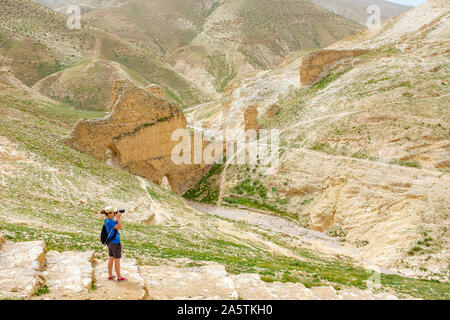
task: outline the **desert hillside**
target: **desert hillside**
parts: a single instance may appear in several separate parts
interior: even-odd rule
[[[221,93],[230,82],[280,65],[292,51],[318,48],[326,46],[361,30],[362,26],[326,10],[310,1],[291,0],[273,1],[239,0],[241,1],[223,1],[207,18],[200,33],[186,46],[179,49],[168,57],[168,61],[173,65],[175,69],[194,82],[202,81],[200,85],[212,93],[217,92]]]
[[[450,8],[447,0],[433,0],[385,21],[371,30],[307,0],[98,1],[80,0],[0,0],[0,255],[0,299],[63,300],[181,299],[260,300],[449,299],[450,194],[450,62]],[[256,164],[232,164],[242,151],[222,144],[221,133],[249,128],[257,130],[278,130],[280,143],[265,141],[271,151],[279,147],[279,167],[274,155],[267,163],[258,153]],[[129,281],[121,283],[106,280],[108,252],[98,239],[104,218],[99,211],[107,206],[126,209],[121,235],[123,247],[122,271]],[[218,142],[220,150],[230,151],[224,163],[174,163],[174,134],[180,128],[190,145],[181,152],[192,161],[196,142],[203,153]],[[82,30],[67,30],[64,9],[70,3],[83,4]],[[216,161],[224,155],[214,149]]]
[[[430,277],[436,279],[448,279],[448,235],[449,147],[449,41],[449,7],[446,1],[434,0],[385,22],[377,29],[365,31],[318,52],[304,53],[298,58],[293,58],[280,68],[242,81],[234,86],[230,86],[219,101],[187,110],[188,121],[201,121],[211,130],[243,127],[246,122],[244,115],[247,106],[257,106],[259,128],[280,129],[281,145],[280,169],[274,173],[266,175],[264,166],[226,166],[223,171],[212,175],[187,194],[189,198],[212,203],[224,203],[255,208],[300,219],[304,226],[344,239],[349,246],[357,246],[366,258],[388,268],[393,268],[410,275]]]
[[[0,128],[1,146],[1,193],[0,226],[2,235],[0,252],[2,276],[0,291],[2,299],[24,298],[41,299],[107,299],[111,298],[132,299],[187,299],[195,294],[200,298],[239,299],[273,299],[277,296],[282,299],[382,299],[441,296],[446,284],[406,278],[395,274],[383,274],[386,284],[375,292],[368,290],[365,282],[372,274],[358,257],[350,257],[345,247],[330,237],[303,229],[281,232],[272,225],[265,228],[204,213],[193,208],[181,198],[150,182],[92,158],[64,144],[60,137],[66,137],[77,119],[103,117],[104,113],[79,110],[62,105],[25,86],[9,72],[2,68],[0,102],[2,115]],[[109,204],[129,210],[123,235],[126,240],[126,259],[123,263],[124,273],[130,280],[124,287],[113,288],[104,278],[106,252],[97,239],[102,221],[97,209]],[[183,274],[204,280],[178,289],[175,274]],[[173,290],[156,285],[155,280],[162,276],[173,285]],[[210,287],[210,281],[224,283],[218,287]],[[409,288],[419,288],[419,293],[412,292]],[[298,228],[295,222],[288,228]],[[68,273],[75,275],[67,278]]]
[[[108,101],[103,99],[109,95],[112,84],[111,73],[112,68],[124,75],[120,77],[136,80],[138,84],[156,83],[165,87],[172,100],[187,105],[198,103],[203,99],[200,90],[178,73],[169,65],[161,60],[151,52],[125,39],[90,25],[84,22],[81,30],[71,30],[66,27],[67,16],[44,7],[29,0],[1,0],[0,7],[0,38],[2,42],[0,52],[5,58],[13,74],[27,85],[31,86],[49,76],[39,87],[45,93],[62,102],[90,109],[100,108],[100,101],[103,109]],[[88,82],[81,84],[76,70],[90,62],[100,60],[111,67],[98,68],[98,63],[84,69]],[[95,97],[96,91],[89,91],[86,87],[98,87],[98,83],[106,81],[102,89],[101,97]],[[86,100],[94,101],[93,105],[87,106]],[[58,72],[67,70],[61,78]]]
[[[198,91],[210,99],[218,97],[229,82],[255,73],[279,65],[290,52],[306,48],[310,49],[326,46],[338,40],[362,30],[362,26],[332,13],[308,0],[256,1],[251,0],[225,1],[208,0],[198,1],[164,0],[152,1],[135,0],[118,3],[103,2],[89,12],[83,14],[83,22],[103,30],[144,49],[171,65],[173,69],[195,85]],[[75,1],[85,6],[86,1]],[[47,4],[54,8],[59,5]]]

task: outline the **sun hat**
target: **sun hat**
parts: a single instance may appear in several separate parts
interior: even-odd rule
[[[107,214],[109,213],[116,212],[116,210],[111,206],[106,206],[108,207],[104,208],[104,212]]]

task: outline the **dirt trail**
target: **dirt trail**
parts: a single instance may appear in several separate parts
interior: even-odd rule
[[[326,253],[342,254],[353,258],[360,262],[366,268],[375,270],[382,273],[389,274],[395,274],[402,275],[401,273],[382,266],[375,265],[371,260],[364,256],[358,248],[350,245],[335,238],[326,235],[320,232],[315,231],[299,226],[296,222],[287,220],[287,219],[268,214],[261,213],[249,210],[230,208],[209,205],[190,201],[186,201],[187,204],[199,211],[208,214],[225,218],[236,221],[242,221],[260,228],[285,234],[311,242],[318,249]]]
[[[311,230],[300,226],[296,223],[283,218],[272,215],[255,212],[256,211],[213,206],[194,202],[186,201],[190,206],[204,213],[221,217],[236,221],[242,221],[259,227],[268,230],[283,233],[288,235],[301,237],[308,240],[317,240],[322,242],[326,245],[334,248],[338,248],[344,245],[339,241],[322,233]]]

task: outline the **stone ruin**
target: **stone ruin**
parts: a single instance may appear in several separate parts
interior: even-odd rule
[[[329,68],[333,64],[341,59],[355,57],[369,52],[369,50],[326,50],[322,50],[316,51],[306,55],[302,58],[302,62],[300,70],[300,81],[302,85],[308,85],[316,82],[320,80],[320,76],[324,74]]]
[[[68,144],[102,162],[108,162],[115,166],[147,179],[158,185],[168,181],[171,190],[178,194],[182,194],[193,187],[207,173],[211,166],[206,164],[184,164],[176,165],[171,158],[171,151],[180,141],[172,141],[172,132],[177,129],[186,129],[187,121],[181,109],[177,106],[169,103],[165,98],[164,89],[153,85],[146,88],[139,87],[126,80],[115,81],[112,89],[109,116],[103,119],[85,120],[78,121],[71,136],[63,141]],[[190,134],[192,141],[194,140],[194,135]],[[202,148],[206,147],[204,142]]]

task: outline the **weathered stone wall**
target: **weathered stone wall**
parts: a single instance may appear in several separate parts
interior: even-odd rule
[[[300,68],[300,81],[302,85],[308,85],[313,83],[319,80],[321,74],[325,71],[334,63],[342,59],[351,57],[355,57],[369,52],[369,50],[321,50],[319,51],[313,52],[307,55],[302,58],[302,64]]]
[[[186,129],[187,122],[182,110],[178,107],[167,102],[163,97],[162,91],[153,86],[145,89],[136,86],[125,79],[114,83],[109,107],[110,115],[105,119],[85,120],[77,122],[71,137],[65,140],[69,144],[75,148],[101,161],[107,161],[110,155],[112,164],[148,179],[159,185],[166,176],[172,191],[181,194],[193,187],[209,169],[210,166],[201,164],[195,165],[176,165],[172,162],[171,155],[172,149],[180,142],[171,140],[173,131],[177,129]]]

